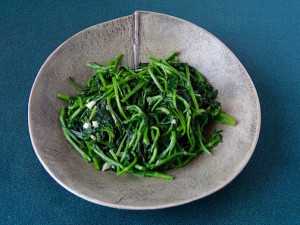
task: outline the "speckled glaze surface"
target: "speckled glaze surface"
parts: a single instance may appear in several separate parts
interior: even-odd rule
[[[127,209],[152,209],[169,207],[186,203],[202,198],[220,189],[237,176],[248,162],[255,148],[259,136],[261,119],[259,100],[254,86],[248,74],[240,62],[229,49],[214,36],[200,27],[178,18],[162,14],[138,11],[133,15],[117,19],[91,27],[80,32],[69,39],[56,49],[49,57],[40,70],[34,83],[29,100],[28,118],[30,134],[34,149],[40,161],[47,171],[58,183],[71,192],[91,202],[111,207]],[[62,133],[59,121],[60,108],[64,103],[56,97],[58,92],[69,94],[76,94],[74,88],[68,84],[67,78],[71,75],[80,83],[84,82],[94,72],[86,67],[86,62],[97,62],[101,64],[105,64],[119,53],[123,53],[122,63],[132,66],[141,61],[147,61],[147,55],[152,54],[158,57],[167,55],[172,50],[177,50],[181,61],[187,62],[202,72],[215,89],[220,90],[218,99],[222,104],[223,110],[237,120],[238,124],[234,127],[220,125],[216,127],[223,130],[223,143],[213,149],[211,156],[202,154],[185,167],[180,169],[167,171],[176,178],[172,181],[168,181],[155,178],[139,178],[128,174],[118,177],[112,172],[96,172],[92,164],[87,164],[66,141]]]

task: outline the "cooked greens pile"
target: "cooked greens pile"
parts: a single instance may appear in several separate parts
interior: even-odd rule
[[[220,103],[216,101],[218,90],[213,91],[211,86],[206,82],[201,73],[186,63],[180,62],[174,51],[164,59],[160,59],[150,56],[151,64],[142,63],[134,70],[125,65],[118,65],[121,58],[121,54],[104,66],[93,63],[87,65],[96,71],[82,88],[69,77],[69,81],[79,90],[77,96],[69,96],[58,94],[59,98],[67,101],[69,107],[61,109],[60,120],[63,133],[68,141],[87,162],[93,162],[97,171],[102,165],[102,170],[110,169],[116,171],[118,176],[125,173],[129,173],[140,176],[150,176],[173,180],[172,176],[160,172],[166,169],[182,167],[186,165],[202,151],[210,155],[210,150],[222,141],[221,131],[214,131],[208,138],[204,137],[206,126],[212,121],[235,126],[235,120],[226,114],[222,112]]]

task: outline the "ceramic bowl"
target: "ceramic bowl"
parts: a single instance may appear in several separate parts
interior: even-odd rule
[[[167,15],[150,12],[138,11],[131,15],[96,25],[86,29],[76,34],[61,45],[50,55],[41,68],[32,87],[29,103],[28,116],[30,135],[36,155],[49,174],[62,186],[76,195],[91,202],[111,207],[127,209],[154,209],[174,206],[190,202],[204,197],[222,188],[236,177],[248,162],[255,148],[259,136],[261,119],[259,99],[252,81],[246,70],[236,57],[221,41],[205,30],[187,21]],[[59,118],[60,108],[65,104],[56,97],[58,93],[75,94],[76,90],[68,83],[67,79],[70,75],[81,84],[94,72],[85,66],[87,62],[107,63],[119,53],[123,53],[122,63],[133,67],[141,61],[148,61],[147,56],[151,54],[161,58],[173,50],[177,50],[180,60],[187,62],[204,74],[206,78],[214,88],[219,90],[218,100],[222,103],[223,111],[234,117],[238,122],[235,127],[217,125],[217,129],[223,129],[223,142],[213,149],[212,155],[201,154],[186,167],[166,172],[176,177],[171,181],[155,178],[141,178],[128,174],[117,177],[113,171],[100,172],[94,170],[93,164],[87,164],[67,142],[62,134]]]

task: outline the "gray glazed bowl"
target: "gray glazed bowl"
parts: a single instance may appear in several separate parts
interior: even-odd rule
[[[248,162],[255,148],[259,136],[261,119],[259,99],[250,77],[240,62],[228,48],[209,32],[189,22],[168,15],[139,11],[134,14],[90,27],[78,33],[66,41],[51,54],[40,70],[33,85],[29,102],[28,118],[30,135],[36,155],[49,174],[62,186],[79,197],[95,203],[111,207],[127,209],[153,209],[170,207],[190,202],[204,197],[222,188],[236,177]],[[170,181],[154,178],[141,178],[128,174],[118,177],[112,171],[100,172],[95,171],[92,164],[87,164],[66,141],[62,133],[59,121],[59,110],[64,103],[56,97],[58,92],[69,94],[75,94],[75,89],[66,81],[69,74],[80,82],[86,81],[88,77],[92,75],[92,71],[85,66],[87,62],[97,62],[101,64],[105,64],[119,53],[124,53],[122,63],[132,66],[141,61],[146,61],[149,54],[162,58],[172,50],[177,50],[181,61],[187,62],[202,72],[215,89],[220,90],[218,99],[221,103],[225,112],[237,119],[238,123],[235,127],[217,125],[217,129],[223,129],[223,143],[214,149],[211,156],[203,154],[199,156],[184,168],[167,171],[176,178]]]

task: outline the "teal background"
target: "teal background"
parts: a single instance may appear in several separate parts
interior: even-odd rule
[[[300,64],[300,1],[140,1],[0,1],[0,8],[0,176],[0,224],[300,224]],[[262,127],[257,147],[251,160],[242,172],[234,181],[218,192],[201,200],[181,206],[167,209],[150,211],[130,211],[113,209],[96,205],[79,198],[65,190],[49,176],[35,155],[29,137],[27,121],[27,107],[30,91],[37,72],[50,53],[64,41],[84,28],[119,17],[131,14],[136,10],[146,10],[164,13],[185,19],[202,27],[215,35],[233,51],[248,71],[257,89],[261,101],[262,117]]]

